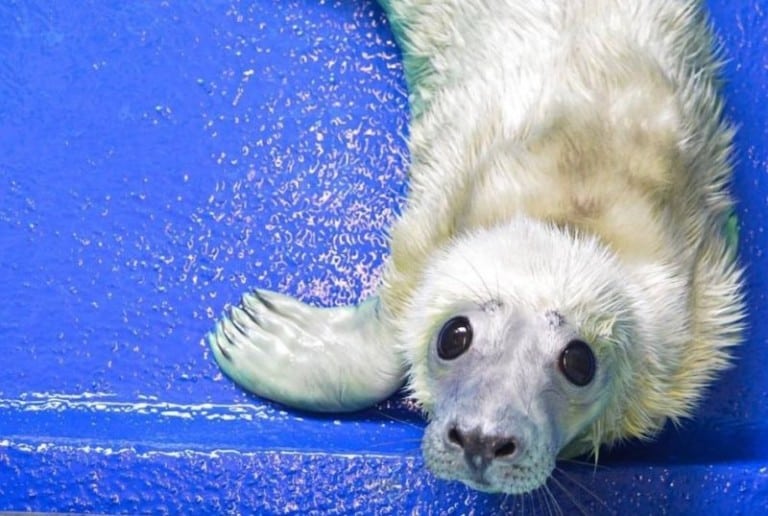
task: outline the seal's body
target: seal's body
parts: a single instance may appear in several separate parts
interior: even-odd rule
[[[687,416],[716,372],[727,365],[729,347],[738,343],[743,313],[740,275],[722,232],[732,204],[726,191],[732,130],[722,120],[711,37],[697,2],[690,0],[561,0],[543,3],[518,0],[389,0],[382,2],[403,52],[412,105],[410,194],[391,235],[391,252],[377,296],[356,307],[312,308],[284,295],[252,291],[219,322],[209,339],[217,361],[228,375],[257,394],[305,409],[332,411],[357,410],[390,396],[404,381],[430,418],[423,444],[426,461],[435,473],[487,491],[528,492],[545,483],[558,457],[586,452],[624,438],[650,436],[668,420]]]

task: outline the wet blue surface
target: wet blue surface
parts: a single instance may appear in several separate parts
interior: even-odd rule
[[[221,310],[250,286],[272,288],[324,306],[354,302],[373,290],[386,252],[385,235],[405,193],[407,103],[400,58],[379,8],[370,1],[282,2],[248,2],[59,3],[22,1],[0,3],[0,343],[0,510],[124,512],[285,512],[310,510],[389,513],[548,512],[543,495],[516,499],[476,494],[457,484],[435,480],[423,467],[418,448],[422,419],[397,399],[358,415],[322,417],[287,410],[244,393],[220,374],[201,339]],[[768,2],[709,1],[728,62],[725,66],[727,115],[740,126],[734,190],[740,202],[741,252],[749,277],[750,333],[734,367],[717,382],[695,419],[665,433],[656,444],[632,444],[601,456],[606,468],[565,465],[551,489],[564,509],[597,513],[753,514],[768,511],[768,336],[766,237],[768,209]]]

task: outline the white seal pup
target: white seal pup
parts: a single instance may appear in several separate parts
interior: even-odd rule
[[[743,317],[741,274],[723,231],[732,203],[727,192],[732,129],[722,119],[712,38],[697,0],[389,0],[382,2],[404,55],[412,111],[410,191],[403,213],[391,231],[391,251],[377,296],[355,307],[315,308],[283,295],[258,290],[244,295],[208,336],[212,351],[224,372],[249,391],[296,407],[321,411],[352,411],[386,399],[404,383],[429,419],[422,446],[427,466],[436,474],[491,492],[526,493],[543,485],[559,457],[588,452],[626,438],[652,436],[668,420],[688,416],[715,374],[728,364],[729,348],[739,342]]]

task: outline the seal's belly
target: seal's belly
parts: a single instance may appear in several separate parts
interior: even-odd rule
[[[576,108],[576,113],[556,118],[538,135],[524,135],[495,147],[469,172],[465,197],[457,207],[458,231],[469,231],[477,227],[489,228],[521,215],[596,235],[627,262],[656,260],[679,254],[689,216],[671,201],[685,189],[690,175],[678,150],[677,114],[674,109],[661,109],[651,116],[642,111],[636,114],[632,106],[622,105],[624,124],[613,123],[616,102],[596,102],[590,109]]]
[[[544,181],[539,187],[530,187],[524,192],[508,193],[506,206],[501,209],[497,206],[493,207],[479,199],[487,199],[490,193],[483,193],[481,198],[468,202],[460,230],[479,227],[490,228],[519,214],[598,236],[609,247],[624,258],[625,262],[648,261],[662,257],[674,243],[671,228],[666,228],[670,215],[669,211],[635,188],[622,186],[622,180],[602,184],[590,183],[569,187],[565,185],[547,185],[548,181]],[[497,189],[493,194],[502,199],[506,193]]]

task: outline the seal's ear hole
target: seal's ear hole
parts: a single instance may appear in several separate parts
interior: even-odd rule
[[[468,318],[464,316],[457,316],[447,321],[441,329],[437,339],[437,353],[440,358],[446,360],[452,360],[463,354],[471,346],[473,335],[472,327]]]
[[[558,365],[560,370],[569,382],[580,387],[588,385],[594,378],[596,371],[596,359],[590,346],[585,342],[578,339],[574,339],[569,342],[561,352],[558,361]]]

